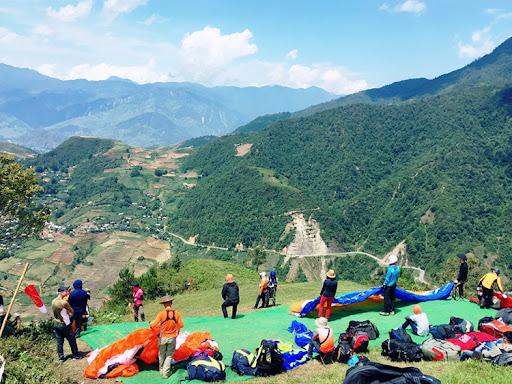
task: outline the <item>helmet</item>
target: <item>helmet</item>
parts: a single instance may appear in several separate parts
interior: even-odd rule
[[[270,272],[270,277],[275,277],[276,276],[276,272],[274,270]]]
[[[397,263],[398,259],[398,257],[394,254],[392,254],[389,258],[389,264],[393,264]]]
[[[493,268],[492,271],[494,271],[498,276],[500,273],[500,269],[498,268]]]

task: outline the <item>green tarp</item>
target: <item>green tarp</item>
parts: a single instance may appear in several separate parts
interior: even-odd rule
[[[236,320],[226,319],[219,317],[198,317],[184,318],[185,326],[184,330],[191,332],[196,331],[208,331],[219,344],[226,365],[230,364],[233,351],[240,348],[255,349],[262,339],[279,339],[289,342],[293,342],[293,335],[286,331],[290,324],[296,317],[288,315],[288,306],[277,307],[243,314]],[[386,339],[389,330],[402,324],[405,316],[412,313],[412,305],[398,304],[398,309],[395,316],[383,317],[378,314],[382,305],[376,304],[342,308],[334,311],[331,317],[330,325],[337,335],[345,330],[350,320],[370,320],[377,325],[381,334],[380,339],[371,341],[370,348],[379,348],[382,341]],[[447,300],[426,302],[420,305],[428,315],[431,324],[445,324],[449,322],[450,316],[458,316],[477,324],[479,319],[485,316],[494,316],[496,310],[482,310],[477,305],[467,302]],[[122,323],[118,324],[92,326],[87,332],[83,333],[81,339],[93,348],[98,348],[108,345],[125,336],[135,329],[146,326],[147,323]],[[157,370],[144,370],[132,378],[123,378],[124,383],[135,384],[177,383],[186,378],[186,370],[180,369],[169,380],[162,380]],[[237,381],[248,378],[240,377],[228,368],[228,381]],[[314,317],[299,319],[313,330],[314,327]],[[420,342],[424,339],[414,336],[416,342]]]

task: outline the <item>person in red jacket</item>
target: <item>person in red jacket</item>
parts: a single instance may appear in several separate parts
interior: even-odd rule
[[[331,268],[326,274],[326,278],[324,281],[320,294],[320,301],[318,309],[318,318],[323,317],[324,304],[326,308],[326,317],[328,321],[331,313],[331,306],[336,294],[337,288],[337,284],[335,272]]]

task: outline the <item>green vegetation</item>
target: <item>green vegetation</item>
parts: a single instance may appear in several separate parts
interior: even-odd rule
[[[198,148],[203,146],[207,144],[213,140],[217,138],[217,136],[213,136],[209,135],[207,136],[202,136],[190,139],[183,142],[179,145],[179,148],[185,148],[189,147]]]
[[[292,114],[288,112],[282,112],[284,113],[279,113],[266,115],[258,117],[252,121],[240,127],[234,131],[235,134],[240,133],[245,133],[254,132],[262,130],[266,128],[270,125],[276,122],[283,120],[288,119]]]

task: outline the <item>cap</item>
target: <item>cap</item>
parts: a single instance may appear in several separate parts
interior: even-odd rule
[[[69,286],[62,286],[60,287],[59,287],[57,291],[60,293],[61,292],[69,291]]]
[[[467,261],[467,256],[463,253],[459,253],[457,256],[458,258],[462,260]]]

